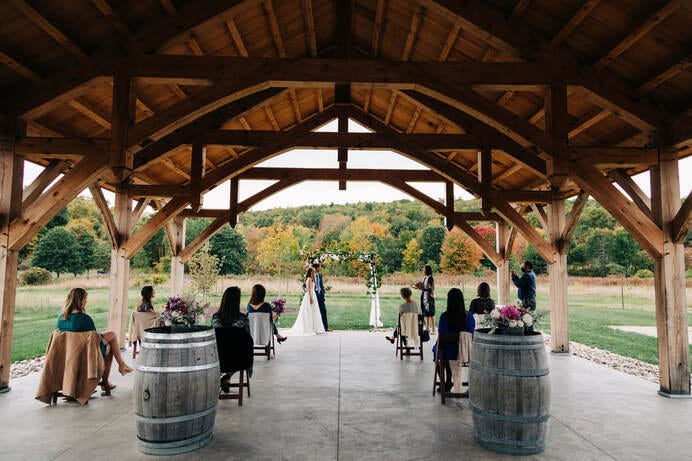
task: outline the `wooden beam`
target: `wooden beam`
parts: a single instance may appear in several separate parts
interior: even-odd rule
[[[652,257],[657,258],[661,256],[663,239],[661,229],[643,212],[635,205],[624,197],[603,175],[600,171],[584,160],[573,161],[573,166],[570,177],[578,186],[597,200],[640,244]]]
[[[267,17],[272,34],[278,57],[286,58],[286,53],[283,42],[277,18],[273,7],[272,0],[265,0],[261,3]]]
[[[448,36],[438,59],[440,61],[446,61],[458,37],[458,35],[461,29],[461,26],[457,24],[454,24],[448,35]]]
[[[398,94],[396,92],[392,91],[389,103],[384,120],[384,125],[387,126],[389,125]]]
[[[583,190],[580,191],[575,200],[571,210],[560,240],[560,250],[570,242],[578,223],[579,218],[588,200],[589,195]]]
[[[171,200],[137,231],[131,236],[123,247],[126,257],[130,258],[161,228],[170,220],[178,214],[182,209],[186,207],[189,202],[189,198],[176,198]]]
[[[415,5],[410,24],[406,40],[404,44],[404,49],[401,60],[404,61],[408,61],[413,49],[416,40],[418,36],[418,31],[425,14],[424,8],[420,5]]]
[[[564,81],[556,81],[551,83],[547,93],[546,102],[546,130],[550,137],[551,145],[551,158],[547,163],[547,171],[548,177],[552,185],[559,187],[563,185],[567,179],[569,167],[569,155],[567,151],[568,137],[567,87]]]
[[[581,122],[576,126],[569,131],[568,135],[568,139],[571,139],[575,137],[588,129],[606,118],[613,114],[606,110],[601,110],[601,111]]]
[[[493,189],[492,180],[492,149],[484,145],[478,153],[477,161],[478,169],[478,178],[481,187],[480,202],[481,211],[489,213],[492,207],[492,193]]]
[[[548,264],[555,260],[556,254],[556,250],[512,207],[507,202],[501,201],[494,203],[494,207],[498,214],[513,225],[517,230],[534,248]]]
[[[450,232],[454,225],[455,214],[454,193],[454,185],[450,180],[445,183],[445,203],[447,210],[446,216],[447,228]]]
[[[61,154],[61,153],[73,155],[107,155],[109,151],[109,145],[110,141],[106,139],[92,138],[83,139],[77,138],[47,137],[22,137],[17,140],[16,148],[16,152],[23,155],[28,154]]]
[[[191,197],[192,195],[190,191],[191,189],[189,185],[181,185],[177,184],[173,185],[147,185],[131,184],[128,189],[129,196],[132,198],[145,198],[178,197]]]
[[[384,0],[378,0],[376,7],[374,24],[373,31],[371,39],[371,54],[374,58],[378,57],[380,45],[380,37],[382,33],[384,24],[384,20],[385,4]]]
[[[178,12],[176,8],[173,4],[171,0],[160,0],[160,2],[164,10],[171,16],[175,16],[179,13]]]
[[[61,160],[53,160],[44,169],[34,180],[31,184],[24,189],[21,202],[21,206],[23,209],[34,203],[40,196],[47,186],[49,186],[63,171],[67,167],[67,163]]]
[[[86,104],[77,99],[68,102],[68,105],[77,111],[81,113],[91,120],[98,124],[107,130],[111,130],[111,123],[107,120],[105,115],[101,114],[98,110],[90,107]]]
[[[576,29],[591,12],[602,0],[585,0],[581,6],[574,13],[569,20],[560,30],[548,43],[548,47],[551,49],[555,48]]]
[[[496,265],[498,265],[502,259],[496,250],[467,222],[463,220],[458,219],[453,223],[463,232],[476,243],[483,253]]]
[[[645,213],[649,218],[653,219],[653,216],[651,212],[651,200],[637,184],[632,179],[623,169],[613,169],[607,173],[625,192],[641,211]]]
[[[324,112],[325,109],[323,97],[323,93],[321,88],[317,88],[319,89],[316,89],[317,96],[318,108],[319,112]]]
[[[496,213],[492,213],[484,214],[480,212],[455,212],[455,220],[457,219],[467,221],[497,221],[501,220],[500,216]]]
[[[131,45],[125,44],[126,54],[121,47],[116,47],[107,41],[99,48],[93,51],[89,57],[70,60],[63,63],[60,71],[56,72],[41,83],[18,88],[11,99],[7,101],[6,111],[20,114],[26,119],[36,118],[103,83],[104,79],[96,77],[103,75],[113,75],[127,67],[139,56],[156,51],[161,45],[195,27],[222,13],[232,14],[236,11],[248,8],[249,1],[234,0],[227,2],[218,2],[190,3],[181,6],[179,15],[169,17],[153,16],[138,27],[139,32],[132,36]]]
[[[203,197],[201,187],[201,183],[205,173],[205,169],[206,147],[201,143],[197,142],[192,144],[192,150],[190,164],[190,175],[191,177],[189,186],[190,200],[191,208],[196,211],[200,209],[203,203]]]
[[[218,217],[213,221],[191,242],[181,251],[179,255],[183,263],[188,262],[195,252],[200,248],[214,235],[222,229],[227,223],[227,219],[224,217]]]
[[[649,15],[648,19],[641,25],[631,32],[606,54],[597,61],[593,66],[594,69],[599,70],[609,65],[618,58],[621,54],[625,52],[641,38],[676,11],[681,5],[680,0],[671,0],[659,10]]]
[[[318,54],[313,9],[312,0],[302,0],[303,17],[305,22],[306,33],[305,31],[307,47],[310,51],[310,57],[317,57]]]
[[[239,186],[239,179],[236,175],[236,177],[230,179],[229,182],[229,206],[228,221],[229,225],[233,228],[237,225],[237,221],[239,212],[238,202]]]
[[[683,242],[687,235],[692,225],[692,192],[690,192],[683,203],[672,221],[672,233],[673,238],[676,243]]]
[[[133,154],[128,148],[128,136],[131,126],[135,120],[135,89],[133,80],[126,76],[119,76],[114,79],[112,102],[112,120],[113,126],[111,132],[111,149],[109,162],[112,170],[118,180],[123,181],[131,174],[133,167]]]
[[[532,203],[530,206],[539,222],[542,228],[547,232],[551,231],[548,226],[548,218],[546,213],[544,209],[540,204]]]
[[[686,54],[682,59],[676,58],[672,64],[667,64],[663,69],[656,72],[655,75],[648,78],[635,90],[636,93],[643,94],[651,91],[658,86],[685,71],[692,65],[692,54]]]
[[[95,183],[89,186],[89,189],[93,199],[103,218],[112,248],[116,250],[118,241],[118,231],[113,216],[106,200],[98,183]]]
[[[244,43],[241,35],[233,18],[228,18],[225,22],[227,28],[235,45],[238,50],[239,55],[245,57],[249,56],[248,52]]]
[[[104,172],[108,164],[107,159],[99,156],[87,157],[77,164],[59,180],[38,200],[28,207],[10,224],[10,249],[19,250],[35,236],[42,227],[46,224],[75,197],[85,188],[94,182]]]
[[[132,217],[130,221],[130,229],[129,233],[132,234],[136,226],[150,202],[150,199],[146,198],[140,198],[132,212]]]
[[[290,88],[288,93],[296,120],[298,124],[302,123],[302,117],[295,88]]]
[[[377,181],[382,178],[400,179],[407,182],[445,182],[447,180],[432,170],[410,170],[356,169],[318,168],[288,168],[254,167],[239,175],[240,179],[263,180],[277,180],[295,177],[301,177],[308,180],[329,181],[347,180],[352,181]]]
[[[280,131],[281,129],[271,108],[270,104],[266,104],[264,107],[265,112],[272,125],[272,126],[276,131]]]
[[[410,196],[431,208],[439,214],[446,217],[448,207],[412,186],[401,180],[390,178],[387,179],[383,179],[382,182]]]
[[[43,79],[27,67],[5,53],[0,51],[0,64],[4,65],[23,77],[35,83],[40,83]]]
[[[148,145],[135,155],[134,169],[139,170],[181,145],[189,143],[207,131],[224,125],[227,121],[267,103],[272,98],[281,93],[281,89],[269,89],[232,102],[199,118],[193,123],[180,128],[174,132]]]
[[[115,28],[123,35],[128,38],[131,34],[131,32],[128,27],[122,20],[113,10],[106,0],[91,0],[92,2],[113,26]]]
[[[39,12],[23,0],[10,0],[14,5],[20,11],[38,27],[40,28],[71,53],[82,60],[87,57],[87,55]]]
[[[627,166],[634,165],[655,165],[658,161],[658,149],[647,147],[571,147],[569,150],[571,160],[581,160],[596,165],[604,166],[605,165]]]
[[[410,133],[414,131],[415,125],[419,118],[422,111],[422,107],[420,106],[416,106],[414,113],[411,117],[409,121],[409,123],[405,131],[406,133]]]
[[[553,194],[551,191],[543,190],[508,190],[510,189],[499,190],[493,189],[491,192],[491,201],[499,200],[514,203],[547,203],[553,200]]]

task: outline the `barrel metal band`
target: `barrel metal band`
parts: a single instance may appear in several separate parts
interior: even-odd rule
[[[215,333],[214,330],[203,330],[203,331],[180,333],[154,333],[145,331],[143,337],[145,340],[149,338],[153,339],[162,340],[169,340],[167,341],[179,340],[188,341],[192,338],[199,338],[214,337]]]
[[[540,344],[526,345],[522,345],[500,344],[492,343],[474,342],[475,347],[482,349],[491,349],[514,350],[535,350],[544,349],[545,345],[541,343]]]
[[[206,446],[212,439],[212,432],[213,428],[210,429],[199,435],[186,439],[170,442],[150,442],[143,440],[138,436],[137,444],[140,451],[146,454],[157,455],[167,455],[184,453]]]
[[[520,455],[535,454],[543,452],[545,448],[545,441],[509,441],[492,437],[482,436],[476,433],[476,439],[479,444],[484,447],[496,451],[507,454],[516,455]]]
[[[545,422],[549,420],[550,414],[532,417],[528,416],[519,416],[503,415],[483,410],[471,405],[472,412],[478,415],[491,418],[497,420],[508,422],[523,423],[536,423]]]
[[[139,415],[135,415],[135,421],[150,424],[169,424],[183,422],[204,417],[216,411],[218,404],[217,404],[207,409],[200,412],[190,414],[171,417],[157,418],[144,417]]]
[[[205,370],[219,367],[219,362],[215,361],[207,364],[191,366],[169,367],[158,367],[139,365],[136,366],[136,370],[144,372],[172,373],[187,372],[191,372]]]
[[[141,347],[151,349],[186,349],[200,347],[204,347],[216,344],[216,339],[202,342],[174,343],[160,343],[142,342]]]
[[[524,370],[509,370],[491,367],[486,366],[477,364],[472,362],[470,365],[471,369],[482,371],[488,371],[494,374],[499,375],[510,376],[533,377],[537,377],[544,376],[549,374],[549,369],[547,368],[542,369]]]

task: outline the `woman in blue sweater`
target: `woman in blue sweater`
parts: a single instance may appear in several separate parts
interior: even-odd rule
[[[438,334],[466,332],[473,333],[475,329],[475,320],[471,313],[466,311],[463,294],[458,288],[453,288],[448,292],[447,299],[447,310],[440,315],[438,329]],[[444,345],[444,351],[446,375],[446,381],[445,385],[447,390],[451,389],[453,385],[451,380],[452,372],[449,360],[458,360],[458,343],[453,343]],[[437,343],[433,348],[433,355],[437,358]]]

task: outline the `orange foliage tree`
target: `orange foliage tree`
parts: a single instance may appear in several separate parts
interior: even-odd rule
[[[455,228],[446,234],[441,250],[441,268],[443,272],[451,274],[460,274],[472,272],[480,266],[480,261],[482,257],[482,253],[475,243],[458,228]]]

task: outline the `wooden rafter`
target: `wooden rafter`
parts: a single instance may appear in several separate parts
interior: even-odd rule
[[[317,46],[314,17],[313,10],[312,0],[302,0],[303,17],[304,17],[306,32],[305,31],[307,47],[310,51],[310,56],[315,57],[318,55]]]
[[[228,18],[225,22],[227,28],[235,45],[238,50],[240,56],[246,57],[249,55],[241,35],[233,18]]]
[[[570,18],[569,20],[560,30],[548,43],[548,47],[552,49],[556,47],[576,29],[582,22],[601,1],[602,0],[585,0],[583,3]]]
[[[560,239],[559,240],[559,245],[563,246],[569,243],[576,229],[579,218],[588,200],[588,193],[582,190],[581,189],[575,200],[566,224]],[[562,251],[562,248],[558,249]]]
[[[129,235],[133,232],[137,224],[151,200],[147,198],[140,198],[132,212],[132,216],[130,222],[130,228]]]
[[[414,130],[416,123],[418,120],[420,116],[422,111],[422,107],[420,106],[416,106],[416,108],[414,112],[409,121],[409,123],[405,131],[406,133],[410,133]]]
[[[28,155],[35,154],[39,156],[45,154],[66,154],[66,158],[76,155],[107,155],[110,148],[108,139],[86,139],[59,137],[22,137],[17,140],[15,150],[17,154]]]
[[[280,131],[281,129],[272,110],[270,105],[266,104],[264,107],[265,113],[270,122],[272,126],[276,131]]]
[[[105,17],[111,25],[115,28],[123,35],[128,37],[132,34],[129,28],[115,12],[111,7],[106,0],[91,0],[92,2],[97,8]]]
[[[643,94],[651,91],[655,88],[679,74],[686,71],[692,64],[692,54],[686,54],[683,58],[675,60],[672,64],[668,64],[652,76],[648,78],[636,89],[636,93]]]
[[[438,59],[440,61],[446,61],[458,37],[459,33],[461,29],[461,26],[457,24],[454,24],[451,29],[446,40],[442,50]]]
[[[111,123],[104,114],[101,114],[99,110],[88,106],[87,104],[77,99],[76,99],[69,102],[68,105],[88,118],[107,130],[111,130]]]
[[[48,20],[39,12],[28,4],[25,0],[10,0],[14,5],[18,9],[37,26],[43,30],[72,54],[81,59],[88,57],[80,48]]]
[[[296,120],[298,124],[302,123],[303,117],[302,117],[297,96],[295,88],[290,88],[288,93],[291,104]]]
[[[316,89],[317,96],[318,108],[319,112],[324,112],[325,107],[324,104],[323,92],[321,88],[317,88],[319,89]]]
[[[384,120],[384,124],[385,126],[389,125],[391,118],[396,102],[396,101],[398,94],[392,90],[389,103]]]
[[[313,180],[336,181],[340,180],[357,181],[377,181],[383,178],[396,179],[408,182],[446,182],[447,180],[434,171],[428,170],[393,170],[371,169],[305,168],[286,168],[254,167],[239,175],[239,179],[264,180],[278,180],[297,177]]]
[[[112,214],[99,184],[95,183],[89,186],[89,190],[95,203],[101,214],[107,230],[112,248],[117,248],[118,237],[118,233],[114,218]]]
[[[421,24],[425,15],[425,11],[423,7],[419,5],[416,5],[413,12],[406,40],[404,44],[404,50],[402,56],[402,61],[407,61],[411,55],[416,39],[418,36],[418,31]]]
[[[400,179],[391,178],[380,181],[412,197],[433,209],[435,211],[442,216],[446,216],[447,212],[447,209],[445,205],[436,200]]]
[[[647,20],[630,33],[613,48],[596,62],[593,66],[594,69],[599,70],[609,65],[655,27],[676,11],[681,5],[680,0],[671,0],[659,10],[654,13],[649,15]]]
[[[170,16],[174,16],[178,15],[178,12],[171,0],[160,0],[160,2],[163,8]]]
[[[614,169],[608,172],[608,174],[627,194],[640,210],[649,216],[649,218],[653,219],[651,208],[651,200],[629,175],[623,169]]]
[[[0,52],[0,63],[11,69],[18,74],[27,79],[35,83],[39,83],[44,80],[38,75],[30,69],[4,52]]]
[[[548,223],[548,218],[544,208],[540,204],[532,203],[530,205],[535,217],[537,218],[541,226],[544,230],[548,231],[549,228]]]
[[[225,216],[220,216],[213,221],[191,242],[182,250],[179,254],[183,263],[187,262],[197,250],[203,246],[209,239],[223,228],[227,224],[227,220]]]
[[[606,118],[611,115],[611,112],[604,110],[599,111],[599,112],[583,121],[577,126],[571,129],[568,133],[568,138],[571,139],[595,125]]]
[[[549,265],[555,258],[555,252],[551,245],[513,208],[507,202],[499,201],[493,204],[497,213],[514,226],[519,233],[527,240]]]
[[[466,221],[462,219],[455,219],[454,224],[463,232],[476,243],[481,250],[495,265],[499,265],[502,258],[498,252]]]
[[[276,15],[273,7],[272,0],[264,0],[262,4],[263,9],[265,12],[272,34],[276,50],[278,56],[283,58],[286,57],[286,53],[282,38],[281,33]]]
[[[375,19],[371,41],[371,54],[374,58],[378,57],[380,45],[380,38],[383,30],[384,22],[385,3],[384,0],[378,0],[376,6]]]

